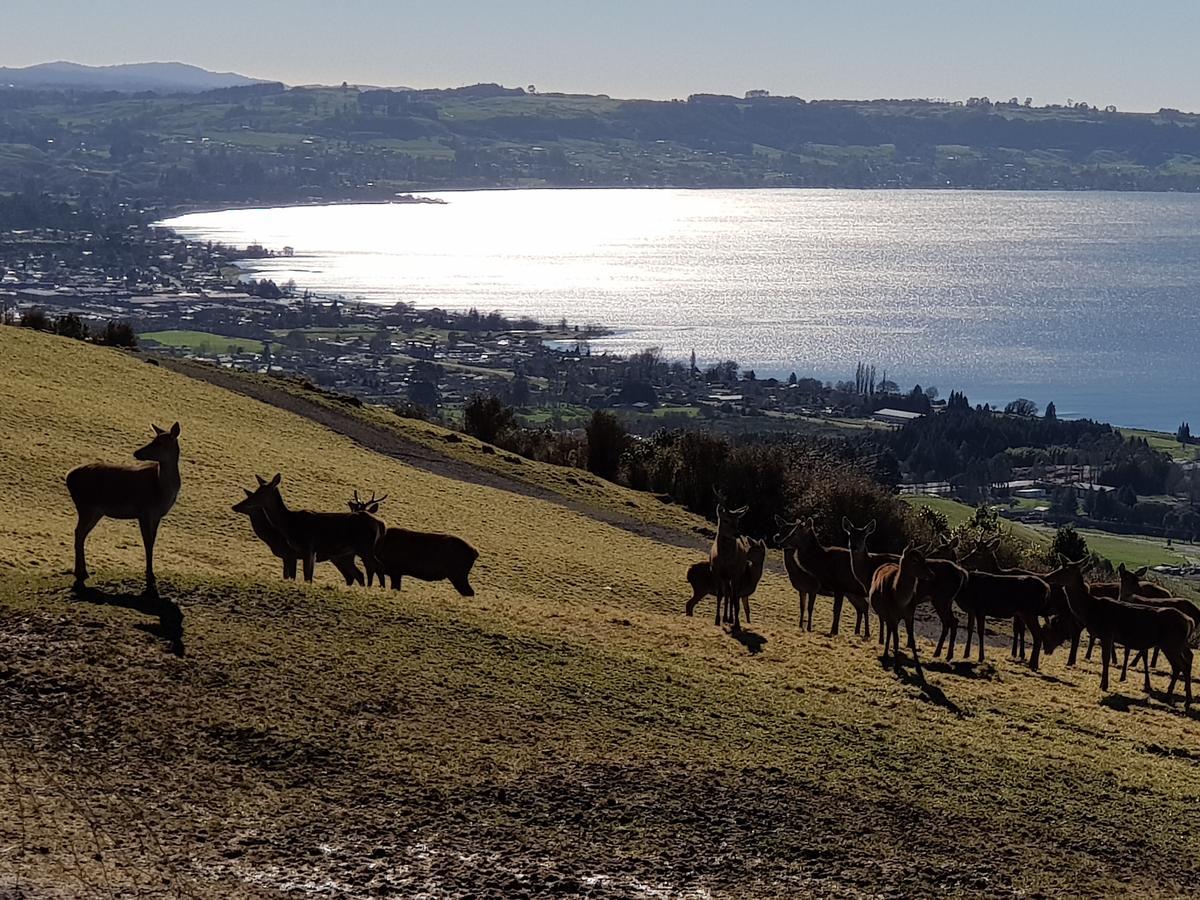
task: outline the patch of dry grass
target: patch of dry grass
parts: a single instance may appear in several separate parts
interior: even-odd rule
[[[1186,896],[1199,877],[1200,724],[1129,683],[1103,701],[1094,662],[1069,671],[1060,651],[1035,675],[992,646],[987,665],[929,665],[929,688],[880,668],[875,644],[796,631],[794,594],[769,573],[754,606],[753,634],[738,641],[704,618],[683,618],[683,570],[695,555],[603,524],[557,505],[427,474],[375,455],[305,420],[110,351],[0,327],[0,351],[8,375],[0,389],[0,748],[0,808],[19,811],[0,822],[0,890],[21,877],[32,893],[105,894],[105,884],[208,895],[310,889],[478,894],[705,892],[742,895],[1019,894]],[[254,473],[279,470],[296,501],[334,507],[356,486],[390,491],[389,519],[458,531],[481,548],[476,598],[460,599],[446,584],[413,584],[401,593],[343,589],[329,566],[315,587],[280,585],[274,563],[229,505]],[[183,496],[163,526],[158,561],[163,590],[185,613],[187,656],[171,656],[137,610],[74,600],[66,589],[72,524],[61,474],[82,458],[125,456],[156,422],[183,421]],[[91,539],[103,590],[119,600],[140,587],[141,549],[133,526],[104,521]]]

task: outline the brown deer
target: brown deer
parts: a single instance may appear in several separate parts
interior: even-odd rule
[[[813,614],[816,598],[821,589],[820,580],[799,565],[794,549],[785,546],[783,553],[785,570],[789,581],[798,594],[799,600],[799,627],[804,630],[806,622],[806,597],[807,599],[807,630],[811,632],[813,625]],[[789,527],[790,523],[776,515],[776,523],[782,527]],[[776,535],[775,541],[778,545],[780,535]]]
[[[273,555],[283,562],[283,579],[295,581],[297,574],[297,563],[299,556],[288,543],[281,530],[272,525],[263,509],[255,508],[247,512],[252,529],[258,538],[267,545]],[[355,565],[353,554],[329,559],[342,575],[347,586],[355,584],[365,585],[364,573]],[[249,499],[253,492],[243,489]],[[317,562],[322,562],[327,558],[318,556]]]
[[[1110,661],[1115,643],[1142,650],[1159,647],[1172,665],[1172,676],[1166,698],[1171,701],[1176,682],[1182,677],[1185,685],[1185,708],[1190,708],[1192,649],[1189,644],[1194,621],[1177,609],[1145,606],[1136,601],[1139,579],[1137,574],[1126,570],[1123,563],[1118,569],[1121,587],[1117,601],[1094,594],[1083,578],[1081,562],[1067,562],[1046,576],[1047,580],[1064,588],[1071,614],[1082,622],[1089,632],[1097,636],[1102,644],[1102,661],[1101,690],[1108,691]],[[1144,658],[1144,690],[1150,692],[1149,661]],[[1052,621],[1050,631],[1061,633]]]
[[[1154,599],[1166,599],[1172,596],[1170,591],[1154,583],[1143,580],[1144,575],[1139,575],[1139,584],[1136,594],[1139,598]],[[1111,599],[1118,599],[1120,590],[1120,581],[1093,583],[1089,585],[1090,589],[1095,596]],[[1094,635],[1089,638],[1089,643],[1085,658],[1090,660],[1097,639]],[[1151,665],[1157,666],[1159,650],[1155,647]],[[1146,569],[1142,568],[1140,572],[1145,573]]]
[[[145,550],[146,574],[146,594],[157,596],[157,587],[153,566],[153,551],[160,522],[173,506],[180,490],[179,443],[180,426],[177,421],[168,432],[154,425],[155,438],[132,454],[142,465],[91,463],[74,468],[66,475],[66,485],[78,514],[74,543],[75,555],[74,575],[76,588],[82,588],[89,577],[85,556],[85,543],[89,534],[103,517],[138,520]]]
[[[751,622],[751,610],[749,599],[754,593],[761,578],[765,561],[767,546],[765,542],[752,540],[749,545],[747,565],[742,575],[737,581],[736,592],[742,605],[747,622]],[[702,561],[689,566],[686,578],[693,591],[692,597],[685,606],[685,614],[692,617],[695,606],[706,597],[717,594],[719,587],[708,561]]]
[[[989,541],[977,541],[974,546],[960,558],[959,563],[968,570],[976,570],[996,575],[1009,575],[1039,577],[1037,573],[1025,569],[1002,567],[996,556],[996,551],[1000,545],[1001,539],[997,537]],[[1025,626],[1018,616],[1013,619],[1011,657],[1025,659]],[[974,624],[968,619],[968,635]],[[1077,648],[1079,640],[1075,640],[1073,646]],[[1075,654],[1071,654],[1071,661],[1073,664]]]
[[[382,585],[385,576],[391,579],[391,588],[401,590],[402,578],[407,576],[426,581],[448,580],[461,596],[468,597],[474,596],[475,592],[469,581],[469,574],[479,555],[477,550],[464,540],[454,535],[414,531],[389,526],[375,548],[375,562]]]
[[[232,507],[234,511],[248,515],[256,509],[264,512],[269,523],[280,532],[291,550],[301,560],[305,582],[311,583],[317,558],[360,557],[369,576],[375,572],[375,547],[384,533],[385,524],[367,513],[314,512],[307,510],[292,510],[286,505],[279,491],[281,475],[277,473],[269,482],[256,475],[258,488]]]
[[[718,527],[710,549],[710,565],[718,588],[715,624],[720,625],[729,604],[737,602],[736,583],[746,569],[749,546],[748,541],[740,535],[740,521],[748,510],[748,506],[730,510],[726,509],[723,502],[718,502],[716,510]]]
[[[871,606],[879,617],[885,630],[883,659],[885,666],[889,642],[894,650],[893,660],[895,671],[900,673],[899,622],[903,620],[906,624],[909,646],[918,676],[924,679],[918,656],[914,630],[914,619],[918,587],[921,580],[932,579],[933,575],[921,553],[909,547],[902,554],[898,563],[884,563],[873,571],[869,597]]]
[[[1051,588],[1049,584],[1039,577],[1020,575],[1000,575],[967,569],[967,579],[957,597],[958,605],[968,614],[968,630],[966,654],[969,658],[972,632],[977,627],[979,640],[978,661],[984,662],[984,640],[987,617],[1020,618],[1035,639],[1029,665],[1037,671],[1042,647],[1042,627],[1039,616],[1050,615]]]
[[[918,604],[928,601],[940,619],[942,627],[934,653],[935,657],[940,656],[944,645],[947,651],[947,659],[953,659],[958,626],[958,619],[954,611],[954,603],[968,576],[966,570],[955,562],[956,539],[926,551],[924,555],[927,566],[931,572],[931,577],[918,583]],[[947,636],[950,641],[946,647]]]
[[[1143,567],[1132,573],[1132,578],[1137,579],[1137,588],[1132,598],[1126,598],[1126,602],[1133,602],[1145,606],[1176,609],[1191,620],[1193,629],[1188,643],[1194,647],[1200,635],[1200,607],[1185,598],[1172,597],[1166,589],[1143,580],[1148,568]],[[1126,681],[1130,652],[1130,648],[1125,646],[1120,681]],[[1095,584],[1091,588],[1093,595],[1111,597],[1108,584],[1103,584],[1101,591],[1097,591]],[[1153,648],[1153,658],[1148,662],[1150,666],[1157,667],[1159,658],[1159,647]],[[1146,654],[1146,650],[1139,650],[1133,661],[1135,668]],[[1118,581],[1118,598],[1120,597]]]
[[[817,536],[813,519],[792,523],[777,517],[777,522],[783,530],[774,536],[774,542],[785,552],[785,561],[790,554],[793,564],[820,586],[820,592],[832,597],[834,602],[831,635],[838,635],[843,599],[849,600],[856,611],[855,634],[861,632],[867,640],[870,636],[867,596],[851,569],[849,549],[842,547],[827,547],[821,544]],[[812,608],[810,600],[809,619],[811,630]]]

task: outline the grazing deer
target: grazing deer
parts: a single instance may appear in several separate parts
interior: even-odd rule
[[[448,580],[462,597],[474,596],[475,592],[469,581],[469,574],[478,557],[478,551],[463,539],[447,534],[420,532],[388,526],[375,548],[375,564],[382,584],[385,576],[391,579],[391,588],[401,590],[402,578],[407,576],[426,581]]]
[[[1172,666],[1172,675],[1167,694],[1168,703],[1172,700],[1175,684],[1182,676],[1185,686],[1185,708],[1191,708],[1191,670],[1193,653],[1189,643],[1193,629],[1193,620],[1176,608],[1146,606],[1136,601],[1139,579],[1138,573],[1128,572],[1123,563],[1118,569],[1121,587],[1116,600],[1094,594],[1084,580],[1081,562],[1066,562],[1058,569],[1046,576],[1047,580],[1064,588],[1071,614],[1081,621],[1090,633],[1098,637],[1102,646],[1102,661],[1101,690],[1108,691],[1110,662],[1116,642],[1140,651],[1159,646]],[[1148,659],[1144,659],[1144,690],[1151,691]]]
[[[761,578],[765,561],[767,546],[765,542],[752,540],[749,547],[747,565],[742,575],[737,581],[736,591],[744,610],[747,622],[751,622],[751,610],[749,599],[754,593]],[[708,595],[717,595],[719,586],[708,561],[702,561],[689,566],[686,578],[693,591],[692,597],[685,606],[685,614],[692,617],[695,606]]]
[[[870,603],[886,629],[884,640],[884,655],[883,660],[885,665],[890,641],[894,651],[893,661],[896,672],[900,672],[900,657],[898,632],[899,622],[903,620],[906,624],[909,646],[918,676],[924,679],[917,652],[914,629],[914,619],[918,587],[921,580],[932,579],[933,575],[921,553],[909,547],[902,554],[898,563],[884,563],[873,571],[869,597]]]
[[[748,510],[748,505],[732,510],[727,510],[722,502],[718,502],[716,510],[718,525],[710,550],[710,565],[718,587],[715,624],[721,625],[723,613],[729,604],[737,602],[736,583],[746,569],[749,546],[748,541],[740,535],[740,521]]]
[[[283,579],[295,581],[297,574],[297,563],[299,556],[288,543],[281,530],[272,525],[265,512],[260,508],[254,508],[247,513],[253,531],[268,547],[274,556],[283,561]],[[364,573],[355,565],[353,554],[329,559],[342,575],[347,586],[355,584],[365,585]],[[253,492],[243,489],[249,499]],[[318,556],[317,562],[325,561],[325,557]]]
[[[263,511],[271,525],[281,533],[293,553],[301,560],[305,582],[312,583],[315,564],[318,558],[332,559],[337,557],[356,556],[361,557],[369,577],[375,572],[375,547],[384,533],[385,524],[367,513],[315,512],[288,508],[279,491],[281,475],[277,473],[269,482],[256,475],[258,488],[232,507],[234,511],[248,515],[255,510]]]
[[[179,467],[179,443],[180,426],[177,421],[168,432],[154,425],[155,438],[132,454],[142,465],[91,463],[74,468],[66,475],[66,485],[78,514],[74,543],[75,555],[74,575],[76,588],[82,588],[89,577],[85,556],[85,543],[89,534],[104,516],[119,519],[137,519],[145,548],[146,576],[146,593],[151,596],[158,595],[153,565],[153,551],[160,522],[174,505],[181,487]]]
[[[851,569],[849,549],[842,547],[826,547],[820,544],[813,519],[792,523],[777,517],[777,522],[783,530],[774,536],[774,542],[785,552],[785,559],[791,554],[795,567],[804,572],[820,586],[820,592],[832,597],[834,602],[831,635],[838,635],[843,599],[849,600],[856,611],[855,633],[862,632],[866,640],[870,637],[867,596]],[[811,629],[812,607],[810,602],[809,619]]]

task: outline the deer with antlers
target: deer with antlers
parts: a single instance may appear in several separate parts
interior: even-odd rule
[[[86,538],[103,517],[138,520],[144,546],[146,569],[146,594],[157,596],[157,586],[153,566],[153,551],[160,523],[176,502],[181,486],[179,466],[179,442],[180,426],[177,421],[168,431],[153,425],[155,436],[149,443],[135,451],[133,455],[141,464],[137,465],[102,463],[85,464],[71,470],[66,477],[66,486],[76,508],[78,517],[74,538],[75,560],[74,568],[75,586],[82,589],[89,577],[85,555]]]
[[[337,557],[358,556],[362,559],[369,578],[375,573],[375,547],[385,531],[384,523],[368,513],[350,512],[345,513],[292,510],[286,505],[279,491],[281,475],[277,473],[269,482],[256,474],[258,488],[232,507],[234,511],[247,514],[260,509],[271,525],[280,532],[291,550],[301,560],[305,582],[312,582],[315,565],[318,558],[332,559]]]

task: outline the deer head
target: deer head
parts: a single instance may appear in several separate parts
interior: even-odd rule
[[[269,482],[256,474],[258,488],[254,491],[243,489],[246,497],[232,507],[233,511],[249,515],[253,510],[262,509],[271,501],[273,496],[278,496],[278,487],[281,481],[281,475],[277,473]]]
[[[179,456],[178,438],[180,433],[180,425],[176,421],[169,431],[164,430],[155,425],[151,425],[156,435],[151,441],[134,452],[134,458],[143,461],[153,461],[161,463],[176,460]]]
[[[374,490],[369,500],[360,499],[357,490],[355,490],[352,498],[348,503],[348,507],[351,512],[374,514],[378,513],[380,504],[387,499],[388,495],[376,498]]]

